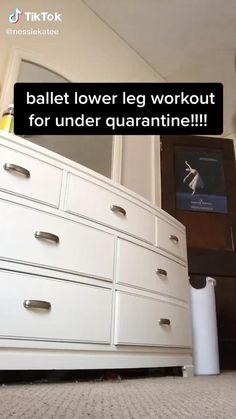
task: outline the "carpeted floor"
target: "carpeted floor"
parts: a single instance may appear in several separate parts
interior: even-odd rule
[[[0,386],[0,419],[6,419],[108,419],[112,418],[121,419],[160,419],[177,418],[182,419],[186,418],[197,419],[207,418],[212,419],[236,419],[236,371],[215,376],[206,376],[189,378],[175,377],[158,377],[134,379],[128,379],[117,381],[88,381],[68,383],[19,384],[15,385],[9,384]]]

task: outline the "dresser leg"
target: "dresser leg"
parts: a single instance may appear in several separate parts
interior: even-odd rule
[[[193,377],[194,375],[194,366],[192,365],[186,365],[182,367],[182,373],[184,378],[186,378]]]

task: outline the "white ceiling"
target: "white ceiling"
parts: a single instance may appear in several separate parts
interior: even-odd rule
[[[190,81],[194,82],[205,81],[218,81],[224,83],[224,136],[236,131],[236,74],[234,64],[234,58],[236,46],[236,0],[107,0],[83,0],[87,5],[107,24],[136,51],[167,81]]]

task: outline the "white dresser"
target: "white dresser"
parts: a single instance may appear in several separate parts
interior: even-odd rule
[[[185,232],[184,227],[169,215],[134,193],[102,176],[74,162],[18,137],[1,132],[0,137],[0,300],[0,369],[92,369],[179,366],[192,366],[191,326]]]

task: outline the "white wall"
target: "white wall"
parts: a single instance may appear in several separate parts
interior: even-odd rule
[[[21,21],[15,25],[8,24],[7,16],[16,6],[15,0],[1,1],[1,18],[2,16],[0,39],[1,48],[0,61],[0,87],[2,88],[8,77],[7,68],[13,50],[17,49],[26,51],[28,55],[32,54],[42,65],[46,66],[73,81],[163,81],[161,77],[150,68],[148,64],[109,28],[79,0],[69,0],[65,2],[36,0],[30,2],[26,0],[19,0],[16,5],[23,11],[56,11],[62,14],[63,23],[35,23]],[[153,144],[151,138],[144,137],[130,138],[125,136],[123,150],[122,181],[124,185],[143,195],[149,200],[156,199],[156,203],[159,203],[158,193],[153,192],[154,173],[152,169],[153,161]],[[59,29],[60,36],[14,36],[6,35],[4,30],[9,27],[16,29],[43,28]]]
[[[4,74],[6,62],[9,57],[11,47],[23,48],[38,54],[46,59],[49,64],[55,67],[58,72],[63,75],[74,81],[153,81],[158,80],[158,77],[149,66],[114,33],[94,14],[79,0],[68,0],[64,2],[59,2],[56,0],[35,0],[30,2],[27,0],[18,0],[17,5],[22,11],[33,10],[37,12],[47,10],[62,12],[63,23],[46,23],[42,22],[34,23],[21,21],[15,25],[10,25],[7,21],[7,14],[17,6],[15,0],[8,0],[1,3],[1,21],[5,19],[1,29],[1,48],[0,81],[2,81]],[[52,28],[60,30],[60,36],[12,36],[4,34],[4,29],[11,27],[16,29],[35,28]]]
[[[160,143],[159,136],[124,136],[123,141],[123,156],[122,160],[124,168],[129,168],[129,170],[122,170],[122,184],[127,185],[133,190],[154,203],[161,204],[160,175]],[[129,166],[131,160],[133,164]]]

